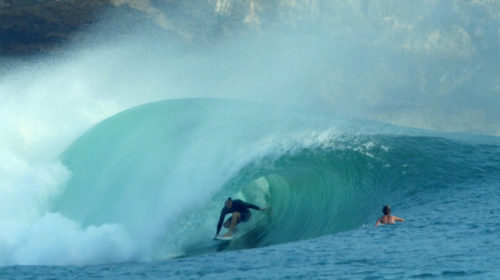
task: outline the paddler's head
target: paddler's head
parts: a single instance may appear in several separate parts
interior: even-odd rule
[[[390,207],[387,205],[386,204],[383,208],[383,211],[384,215],[389,215],[391,211]]]

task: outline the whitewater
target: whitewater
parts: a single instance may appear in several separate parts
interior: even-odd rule
[[[275,26],[253,34],[241,34],[202,46],[165,42],[148,33],[122,38],[108,38],[107,21],[86,32],[88,41],[68,45],[63,53],[26,59],[2,58],[0,81],[0,276],[6,279],[366,279],[446,278],[491,279],[500,278],[500,157],[498,79],[498,6],[487,1],[455,2],[449,8],[436,1],[408,2],[334,1],[323,5],[324,14],[294,10],[292,14],[305,16],[303,27]],[[253,211],[251,221],[239,225],[237,237],[229,243],[212,240],[224,200],[229,196],[272,209],[268,212]],[[373,227],[385,204],[390,204],[393,214],[406,220],[401,224]]]

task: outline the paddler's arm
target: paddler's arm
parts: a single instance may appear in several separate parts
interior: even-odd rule
[[[400,217],[393,216],[394,220],[397,221],[403,222],[406,221],[402,218],[398,218]]]

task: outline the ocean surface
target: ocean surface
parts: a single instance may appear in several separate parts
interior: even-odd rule
[[[497,137],[437,133],[271,105],[221,99],[180,99],[150,103],[121,112],[101,122],[83,134],[61,154],[60,160],[70,173],[62,190],[51,196],[45,214],[30,225],[29,231],[39,239],[28,236],[2,245],[0,274],[2,279],[425,279],[496,279],[500,278],[500,147]],[[269,212],[254,212],[250,221],[240,225],[234,239],[230,242],[213,240],[219,213],[227,196],[272,208]],[[390,205],[394,215],[406,219],[403,223],[373,227],[385,203]],[[15,253],[8,252],[10,245],[27,240]]]

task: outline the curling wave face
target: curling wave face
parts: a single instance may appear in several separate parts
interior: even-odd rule
[[[332,116],[260,104],[218,99],[182,99],[151,103],[130,109],[102,122],[78,139],[62,156],[62,160],[72,174],[63,191],[53,200],[52,210],[86,226],[119,225],[129,236],[143,259],[165,258],[197,254],[227,249],[238,249],[258,247],[316,237],[363,226],[382,204],[404,196],[417,195],[421,189],[443,188],[462,183],[471,178],[486,179],[500,170],[498,146],[469,144],[444,138],[429,132],[408,129],[377,123],[342,119]],[[263,206],[270,206],[272,211],[265,213],[255,212],[250,222],[240,225],[240,237],[229,245],[220,246],[211,241],[223,202],[228,195]],[[474,159],[467,158],[471,154],[477,155]]]

